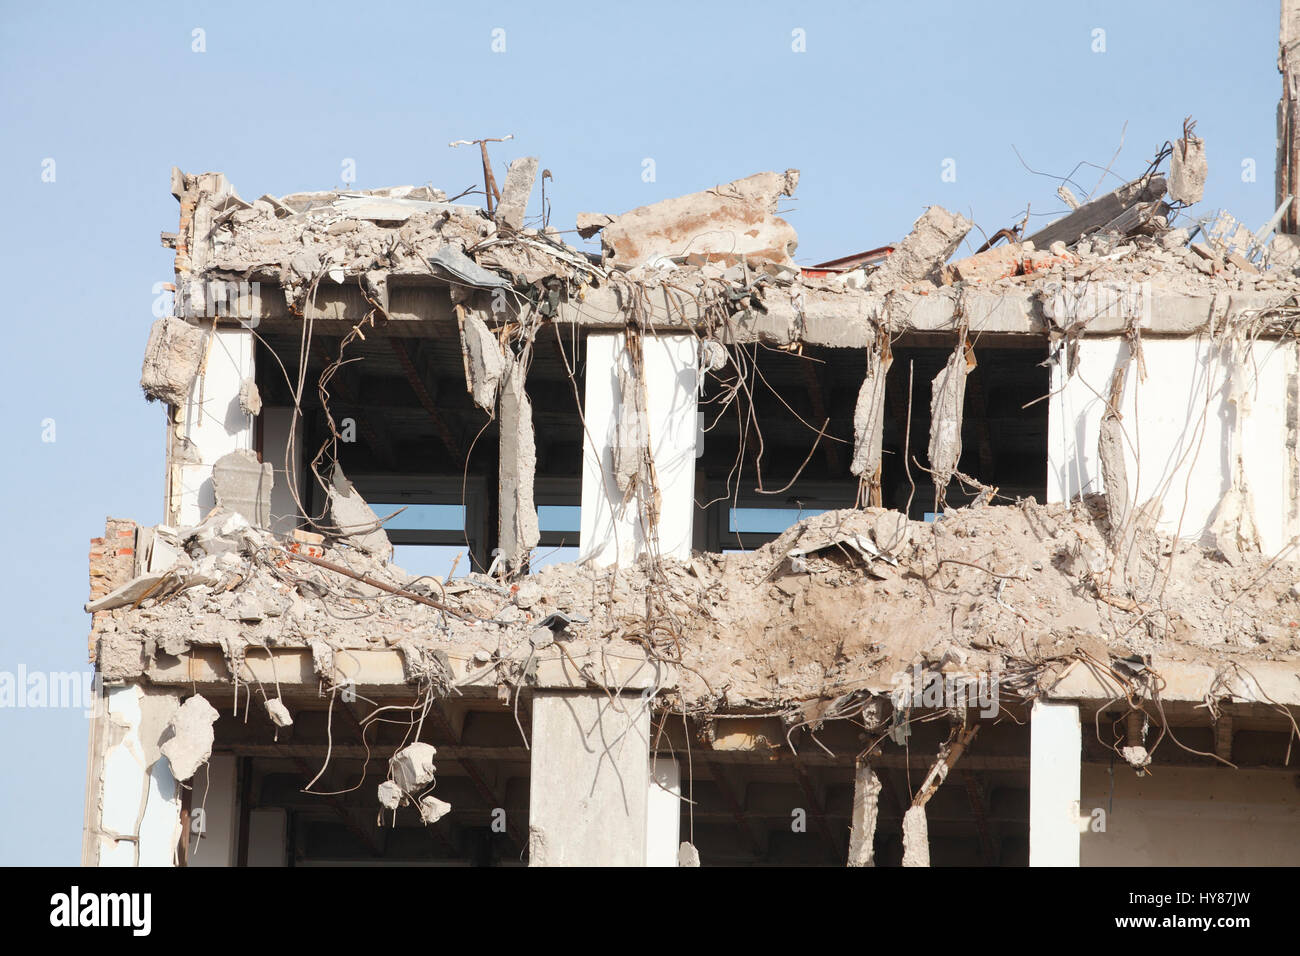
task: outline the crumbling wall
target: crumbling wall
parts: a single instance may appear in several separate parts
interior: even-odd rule
[[[1294,398],[1296,386],[1296,347],[1292,343],[1263,340],[1245,343],[1239,351],[1221,340],[1142,338],[1140,362],[1134,355],[1126,371],[1120,423],[1129,494],[1128,511],[1135,518],[1148,503],[1161,532],[1209,542],[1216,514],[1235,481],[1234,448],[1243,458],[1240,477],[1253,502],[1254,520],[1264,552],[1275,554],[1298,532],[1292,505],[1295,489],[1287,450],[1295,446]],[[1077,367],[1071,376],[1064,361],[1054,366],[1049,422],[1048,501],[1068,501],[1078,495],[1105,491],[1097,448],[1113,371],[1132,356],[1128,339],[1117,337],[1083,339],[1077,345]]]

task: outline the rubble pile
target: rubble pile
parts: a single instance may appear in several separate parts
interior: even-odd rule
[[[546,318],[561,301],[580,303],[589,288],[626,282],[647,290],[665,286],[698,300],[721,301],[731,316],[765,310],[775,293],[798,303],[803,295],[927,295],[946,287],[1022,290],[1048,300],[1061,283],[1146,283],[1150,289],[1194,296],[1246,291],[1300,293],[1300,253],[1269,224],[1256,235],[1225,212],[1197,219],[1188,208],[1202,196],[1206,172],[1204,144],[1188,130],[1137,179],[1081,205],[1065,186],[1059,192],[1073,210],[1032,234],[1022,225],[1000,230],[973,253],[949,261],[969,239],[975,224],[938,206],[927,208],[907,235],[880,255],[845,265],[799,269],[791,258],[798,241],[792,226],[775,214],[778,197],[794,195],[799,171],[764,172],[721,186],[614,215],[582,212],[575,229],[582,238],[600,237],[600,254],[578,250],[553,225],[525,228],[523,212],[539,165],[534,157],[512,163],[496,213],[448,200],[443,192],[426,186],[301,193],[246,202],[220,175],[176,176],[182,202],[210,206],[211,231],[190,245],[206,245],[199,270],[206,277],[277,282],[290,309],[298,314],[321,285],[359,283],[374,306],[387,316],[390,278],[433,278],[451,283],[453,302],[465,302],[477,291],[507,289],[534,305]],[[1156,170],[1168,158],[1168,175]]]
[[[99,668],[108,681],[140,677],[155,658],[203,646],[220,648],[234,672],[250,649],[310,646],[324,680],[333,654],[351,649],[400,649],[414,680],[422,661],[455,652],[495,669],[502,686],[527,685],[527,663],[537,646],[558,642],[573,656],[602,645],[635,646],[679,667],[678,703],[694,711],[803,704],[865,689],[882,693],[914,666],[941,666],[946,673],[1022,673],[1082,651],[1097,662],[1158,653],[1164,661],[1300,660],[1300,587],[1289,564],[1273,565],[1257,553],[1238,554],[1231,565],[1220,552],[1150,532],[1139,536],[1137,560],[1119,568],[1101,500],[1042,506],[1029,499],[1016,505],[957,508],[926,524],[883,509],[838,510],[802,520],[776,540],[750,553],[696,554],[690,561],[643,561],[626,570],[559,564],[511,582],[473,573],[449,580],[409,575],[342,538],[324,542],[301,531],[286,539],[253,528],[238,514],[216,511],[197,527],[139,529],[148,546],[137,562],[147,570],[90,604]]]

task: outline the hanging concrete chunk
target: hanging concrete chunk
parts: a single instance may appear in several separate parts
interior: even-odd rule
[[[536,452],[531,403],[524,388],[525,373],[520,363],[511,359],[500,394],[499,412],[499,544],[508,568],[512,570],[521,566],[525,556],[539,542],[539,524],[534,499],[534,484],[536,468]]]
[[[467,314],[462,325],[462,346],[464,350],[468,377],[467,388],[475,403],[491,413],[496,409],[498,391],[503,373],[504,361],[500,343],[481,319],[471,314]]]
[[[854,450],[850,470],[856,476],[869,478],[877,474],[881,464],[883,436],[883,423],[886,375],[893,359],[872,354],[868,370],[858,394],[854,417]]]
[[[962,449],[961,432],[965,389],[969,368],[963,344],[953,352],[944,368],[932,382],[930,439],[928,454],[935,484],[941,495],[958,467]]]
[[[1113,543],[1118,540],[1128,516],[1129,492],[1123,446],[1123,428],[1118,418],[1108,413],[1101,422],[1098,444],[1098,457],[1103,481]]]
[[[328,489],[330,520],[349,544],[385,563],[392,559],[393,549],[391,543],[376,514],[355,489],[337,464],[334,470],[332,487]]]
[[[277,728],[290,727],[293,723],[293,719],[287,707],[279,697],[272,699],[267,699],[265,703],[268,715]]]
[[[914,282],[936,275],[974,225],[970,221],[939,206],[931,206],[915,221],[911,233],[900,242],[869,279],[868,285],[872,290]]]
[[[389,766],[392,779],[404,792],[413,793],[434,780],[435,768],[433,760],[437,750],[431,745],[426,743],[418,742],[409,745],[390,757]]]
[[[217,507],[239,513],[254,527],[268,527],[270,523],[270,502],[274,477],[272,463],[260,463],[255,452],[243,448],[224,455],[214,464],[212,480]]]
[[[451,804],[436,797],[429,795],[422,798],[419,804],[421,819],[426,824],[433,824],[452,810]]]
[[[498,228],[511,231],[518,231],[523,228],[528,201],[536,178],[539,162],[538,157],[522,157],[510,162],[501,191],[501,197],[495,211],[495,218]]]
[[[1198,202],[1202,199],[1208,172],[1208,167],[1204,147],[1204,140],[1194,135],[1179,139],[1174,143],[1167,189],[1170,199],[1189,204]]]
[[[868,764],[864,764],[856,769],[848,862],[849,867],[874,867],[874,838],[877,822],[879,795],[881,791],[881,783]]]
[[[927,821],[924,806],[912,806],[906,811],[903,821],[903,853],[902,866],[907,867],[930,867]]]
[[[617,217],[602,229],[602,250],[608,266],[628,269],[660,257],[699,255],[705,260],[736,264],[743,259],[793,264],[791,257],[798,243],[795,229],[775,215],[779,197],[793,195],[800,173],[792,168],[784,173],[764,172],[707,190],[640,207]]]
[[[698,850],[689,842],[682,842],[679,847],[678,856],[678,866],[696,868],[700,867],[700,858]]]
[[[168,724],[167,731],[172,735],[161,744],[161,752],[168,759],[174,777],[179,781],[188,781],[210,757],[214,740],[213,725],[219,714],[201,695],[194,695],[184,702]]]
[[[251,416],[259,415],[262,407],[262,403],[259,390],[254,379],[250,377],[241,381],[238,399],[242,411]]]
[[[140,383],[148,400],[161,400],[173,405],[182,405],[187,399],[201,363],[204,351],[205,331],[171,316],[157,320],[152,326],[144,358]]]
[[[378,785],[377,793],[380,804],[385,808],[391,810],[397,809],[402,802],[403,796],[401,788],[392,780],[386,780]]]

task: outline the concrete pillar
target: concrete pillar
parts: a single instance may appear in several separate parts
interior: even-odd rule
[[[175,866],[181,831],[181,796],[169,764],[159,750],[159,738],[180,703],[172,692],[145,691],[140,685],[130,684],[106,689],[104,712],[95,719],[104,723],[92,736],[99,753],[91,755],[92,776],[89,781],[85,863],[106,867]]]
[[[691,335],[644,335],[642,344],[649,440],[661,498],[657,551],[665,556],[689,559],[692,541],[697,430],[698,359],[696,338]],[[628,367],[624,333],[588,333],[584,414],[585,424],[581,527],[581,558],[601,565],[628,564],[638,555],[653,549],[639,518],[636,499],[625,506],[614,477],[613,453],[620,417],[621,400],[619,371]]]
[[[529,866],[642,866],[646,864],[649,793],[649,705],[638,696],[585,691],[573,692],[537,692],[533,702],[531,757]]]
[[[219,328],[211,334],[203,370],[196,378],[186,407],[177,410],[169,450],[169,498],[167,510],[168,521],[182,525],[196,524],[216,505],[212,481],[212,468],[217,460],[232,451],[253,449],[253,417],[242,410],[239,400],[240,382],[254,376],[254,337],[248,328],[233,326]]]
[[[680,767],[677,760],[663,755],[653,755],[650,760],[649,772],[650,776],[647,811],[646,840],[646,865],[653,867],[677,867],[681,838],[681,786]]]
[[[1080,866],[1080,845],[1081,732],[1078,706],[1072,703],[1048,703],[1037,700],[1031,710],[1030,774],[1030,866]]]

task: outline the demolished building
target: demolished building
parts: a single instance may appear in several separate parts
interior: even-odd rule
[[[599,237],[600,253],[582,251],[551,225],[524,218],[539,164],[517,160],[482,209],[426,186],[242,198],[222,175],[176,172],[175,307],[149,334],[141,387],[167,414],[165,517],[153,527],[115,518],[91,546],[90,653],[105,686],[92,735],[84,862],[101,865],[277,865],[319,863],[1034,865],[1300,862],[1300,810],[1292,752],[1300,709],[1300,451],[1299,280],[1286,245],[1191,213],[1204,181],[1204,148],[1189,124],[1140,176],[1037,231],[1009,227],[968,256],[957,253],[974,223],[934,206],[894,245],[808,269],[794,265],[795,230],[776,213],[799,173],[765,173],[619,215],[582,214],[578,233]],[[436,545],[462,552],[447,574],[409,574],[398,559]]]

